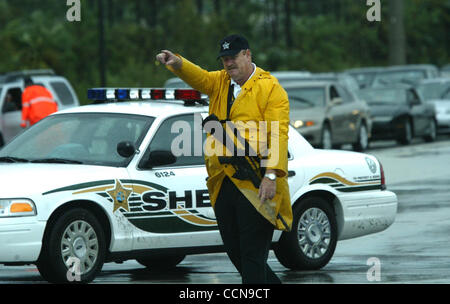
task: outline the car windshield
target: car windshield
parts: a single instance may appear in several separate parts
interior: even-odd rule
[[[359,96],[369,104],[386,103],[406,103],[407,98],[406,94],[406,90],[402,89],[390,89],[384,88],[386,89],[375,89],[363,90],[359,92]]]
[[[372,83],[375,76],[377,72],[375,71],[369,71],[365,72],[349,72],[349,74],[353,76],[356,80],[360,88],[370,87],[371,83]]]
[[[417,88],[418,92],[422,95],[425,100],[442,99],[450,99],[450,81],[446,82],[440,82],[426,83],[420,84]]]
[[[286,89],[289,97],[290,107],[293,109],[299,109],[313,107],[323,107],[325,103],[325,91],[324,87],[303,87],[299,88],[294,88]]]
[[[400,71],[386,71],[378,72],[375,76],[373,83],[373,87],[381,87],[395,83],[414,84],[418,81],[425,78],[425,70],[402,70]]]
[[[124,141],[130,141],[138,148],[154,118],[146,116],[111,113],[72,113],[49,116],[27,130],[0,150],[0,161],[13,162],[58,163],[67,163],[122,167],[127,165],[131,159],[120,156],[117,152],[117,143]]]

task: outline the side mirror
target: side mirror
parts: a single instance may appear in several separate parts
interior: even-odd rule
[[[124,141],[117,144],[117,153],[121,156],[125,158],[128,158],[134,155],[136,151],[136,149],[133,143],[129,141]]]
[[[149,158],[146,163],[146,167],[151,168],[157,166],[169,165],[174,163],[176,162],[176,158],[171,151],[168,151],[161,150],[157,151],[154,151],[150,152]]]
[[[331,101],[331,105],[337,105],[342,104],[343,101],[341,97],[334,97]]]

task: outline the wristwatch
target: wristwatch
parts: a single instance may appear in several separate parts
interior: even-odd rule
[[[275,181],[277,176],[276,175],[275,173],[267,173],[263,176],[265,177],[272,181]]]

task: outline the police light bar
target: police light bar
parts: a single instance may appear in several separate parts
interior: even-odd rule
[[[170,89],[148,88],[129,88],[125,89],[119,88],[94,88],[88,89],[87,96],[88,94],[88,99],[99,102],[118,101],[127,101],[150,100],[180,100],[193,103],[198,102],[204,104],[207,96],[196,90],[192,89]]]

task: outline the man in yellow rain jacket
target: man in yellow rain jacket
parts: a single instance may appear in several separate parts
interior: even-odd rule
[[[157,60],[195,89],[210,96],[209,114],[215,114],[221,121],[229,120],[248,131],[241,134],[257,152],[260,157],[263,153],[261,146],[267,148],[266,171],[258,190],[250,181],[234,178],[235,170],[232,166],[220,163],[217,154],[205,150],[205,162],[209,177],[207,182],[211,203],[215,211],[219,229],[228,255],[242,277],[242,283],[280,283],[279,279],[266,263],[274,229],[290,230],[292,223],[292,212],[287,177],[289,110],[289,103],[287,94],[274,76],[253,64],[248,41],[242,35],[230,35],[221,40],[219,56],[223,64],[224,70],[209,72],[192,63],[188,60],[167,50],[163,50],[156,56]]]

